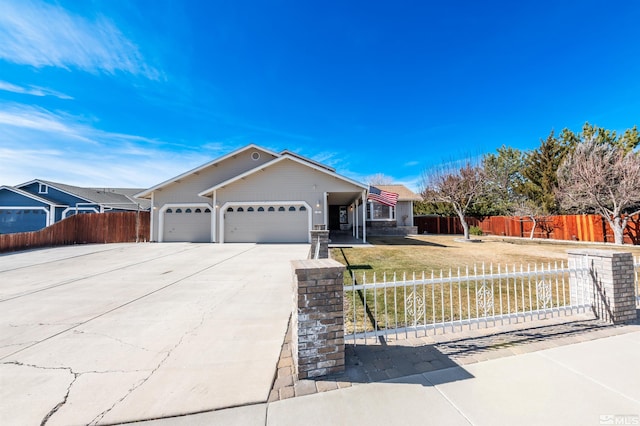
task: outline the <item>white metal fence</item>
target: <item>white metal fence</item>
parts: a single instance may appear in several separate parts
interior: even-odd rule
[[[583,286],[569,287],[570,275],[579,280],[588,271],[586,258],[583,264],[569,266],[564,263],[521,266],[482,265],[440,273],[401,275],[351,274],[351,283],[345,286],[345,340],[350,341],[373,339],[382,336],[408,337],[462,330],[467,328],[508,324],[553,316],[584,312],[591,309],[592,299]],[[636,271],[636,300],[640,305],[640,287],[639,280],[640,256],[634,259]]]

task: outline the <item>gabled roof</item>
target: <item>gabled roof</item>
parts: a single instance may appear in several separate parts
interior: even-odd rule
[[[137,200],[127,194],[135,194],[142,190],[138,188],[123,189],[101,188],[93,188],[79,187],[62,183],[39,179],[36,179],[29,182],[19,185],[20,188],[34,183],[41,183],[60,191],[81,199],[88,203],[93,203],[107,207],[126,210],[135,210],[138,208],[133,205],[139,205],[143,209],[149,209],[147,200]]]
[[[44,203],[53,206],[58,204],[54,202],[45,198],[41,197],[20,189],[16,187],[13,187],[4,185],[0,186],[0,190],[7,190],[16,193],[16,194],[30,198],[36,201]]]
[[[138,198],[134,196],[144,189],[138,188],[115,188],[111,189],[106,189],[121,194],[133,203],[139,205],[141,210],[147,210],[151,208],[151,203],[149,199]]]
[[[269,162],[263,164],[257,167],[218,184],[198,194],[200,196],[207,196],[216,190],[224,187],[232,183],[245,178],[259,171],[263,170],[281,162],[287,160],[293,161],[297,163],[308,167],[344,181],[366,190],[368,186],[338,174],[331,170],[320,165],[316,165],[315,162],[310,162],[302,159],[296,155],[292,155],[287,153]]]
[[[421,201],[424,199],[420,195],[416,194],[403,185],[399,184],[395,184],[391,185],[372,185],[379,189],[389,192],[397,193],[399,196],[397,201]]]
[[[229,158],[236,156],[242,152],[251,149],[258,149],[268,154],[269,154],[279,158],[280,154],[254,144],[249,144],[230,153],[197,167],[182,174],[167,180],[161,183],[134,195],[137,198],[148,198],[155,191],[171,184],[176,183],[188,176],[195,174],[203,170],[219,163]]]
[[[306,162],[314,164],[318,166],[326,169],[332,172],[335,172],[335,169],[331,167],[316,161],[303,156],[288,150],[285,150],[280,153],[280,155],[287,155],[287,154],[298,158]]]

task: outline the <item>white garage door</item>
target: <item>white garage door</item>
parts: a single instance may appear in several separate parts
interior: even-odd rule
[[[211,209],[202,207],[176,207],[167,209],[164,213],[164,220],[163,241],[168,242],[211,242]]]
[[[309,211],[305,206],[294,204],[292,205],[281,205],[229,206],[225,212],[224,231],[224,242],[289,243],[307,243],[309,236]]]

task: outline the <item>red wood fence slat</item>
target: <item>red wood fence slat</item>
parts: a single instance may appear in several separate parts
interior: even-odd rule
[[[613,232],[607,222],[599,215],[560,215],[540,218],[536,225],[534,238],[598,242],[614,242]],[[528,238],[534,223],[527,217],[494,216],[485,218],[481,220],[471,217],[467,219],[470,226],[478,226],[484,234],[504,236],[523,237]],[[443,234],[463,234],[459,218],[455,217],[423,216],[415,216],[413,225],[418,227],[418,233]],[[624,242],[628,244],[640,245],[640,215],[631,218],[625,231]]]
[[[150,225],[150,212],[111,212],[109,213],[97,213],[74,215],[39,231],[0,235],[0,252],[7,252],[33,248],[65,245],[95,243],[109,243],[147,241],[149,237]]]

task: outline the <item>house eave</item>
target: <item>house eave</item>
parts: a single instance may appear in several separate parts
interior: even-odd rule
[[[280,154],[255,144],[249,144],[232,152],[195,168],[165,181],[146,190],[134,195],[135,198],[141,198],[150,199],[152,193],[174,183],[178,183],[183,179],[191,175],[196,175],[205,169],[214,166],[229,158],[234,157],[247,150],[252,149],[258,149],[268,154],[276,157],[280,157]]]
[[[245,178],[259,171],[261,171],[285,160],[290,160],[305,166],[339,179],[366,190],[368,189],[368,185],[366,185],[331,171],[326,168],[310,163],[299,158],[288,154],[285,154],[271,161],[252,169],[226,181],[220,183],[199,193],[198,196],[205,197],[210,196],[213,192],[237,181]]]
[[[0,186],[0,190],[5,189],[15,193],[45,204],[53,207],[57,207],[58,205],[51,201],[15,187],[3,185]]]

